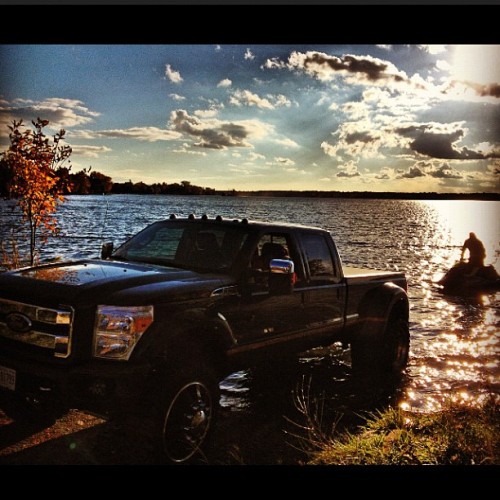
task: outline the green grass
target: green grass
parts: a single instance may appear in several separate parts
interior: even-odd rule
[[[392,408],[370,415],[364,424],[354,432],[343,432],[339,435],[324,436],[319,441],[317,432],[309,448],[309,464],[338,465],[359,465],[363,464],[382,465],[397,465],[424,464],[449,465],[500,464],[500,420],[499,403],[490,398],[481,408],[452,404],[440,412],[429,414],[421,414]]]

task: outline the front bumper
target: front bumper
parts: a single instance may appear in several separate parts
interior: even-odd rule
[[[0,405],[2,396],[6,398],[19,398],[41,407],[46,411],[57,410],[61,408],[71,408],[90,411],[105,416],[110,416],[132,410],[141,403],[142,398],[147,394],[146,388],[153,373],[152,367],[148,364],[137,364],[94,360],[86,364],[71,367],[29,363],[18,360],[13,360],[0,355],[0,366],[8,368],[15,371],[15,383],[14,390],[0,387]]]

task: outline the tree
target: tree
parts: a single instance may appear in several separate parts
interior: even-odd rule
[[[97,194],[108,194],[111,190],[113,185],[111,177],[105,175],[99,172],[94,171],[90,173],[91,192]]]
[[[54,135],[51,142],[42,129],[48,125],[49,121],[38,118],[32,122],[34,130],[28,129],[22,132],[23,122],[14,120],[9,128],[10,147],[2,153],[2,161],[5,166],[5,170],[12,176],[8,189],[8,196],[17,198],[24,220],[29,224],[30,238],[30,264],[33,265],[37,251],[37,240],[40,232],[43,241],[50,234],[57,234],[57,221],[54,215],[57,209],[58,204],[64,201],[63,193],[69,191],[69,168],[63,166],[72,153],[72,148],[68,145],[64,144],[65,130],[62,129]]]

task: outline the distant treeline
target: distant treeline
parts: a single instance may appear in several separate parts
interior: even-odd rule
[[[166,182],[156,183],[149,185],[143,182],[138,182],[134,183],[131,181],[121,183],[113,182],[112,178],[97,171],[91,171],[91,169],[85,169],[75,173],[71,173],[70,169],[62,167],[53,173],[58,179],[58,185],[65,195],[72,194],[84,195],[95,194],[154,194],[187,195],[210,195],[219,194],[212,188],[196,186],[185,180],[180,183],[175,183],[167,184]],[[12,180],[13,176],[6,162],[0,161],[0,197],[10,197]]]
[[[500,193],[483,192],[473,193],[447,193],[425,192],[381,192],[359,191],[316,191],[312,190],[302,191],[281,190],[243,191],[233,191],[218,194],[226,194],[236,196],[269,197],[296,197],[319,198],[340,198],[363,199],[381,199],[385,200],[390,199],[427,200],[437,200],[442,199],[451,200],[455,199],[460,200],[471,200],[500,201]]]
[[[81,171],[75,174],[69,174],[70,186],[66,194],[78,194],[82,195],[91,194],[154,194],[177,195],[211,195],[215,194],[215,189],[204,187],[196,186],[185,180],[180,183],[171,183],[167,184],[166,182],[150,184],[139,182],[134,183],[130,180],[122,183],[113,182],[111,178],[99,172],[91,172]]]
[[[197,186],[186,180],[176,183],[159,183],[147,184],[143,182],[113,182],[112,178],[97,171],[86,169],[73,173],[67,168],[60,168],[55,172],[60,180],[60,184],[64,189],[64,194],[73,194],[84,195],[95,194],[186,195],[217,195],[222,196],[285,197],[327,198],[378,199],[410,199],[431,200],[435,199],[482,200],[500,201],[500,193],[438,193],[434,192],[414,193],[397,192],[341,191],[326,191],[306,190],[302,191],[286,190],[259,190],[255,191],[227,190],[217,190],[213,188]],[[5,162],[0,161],[0,197],[9,197],[11,176]]]

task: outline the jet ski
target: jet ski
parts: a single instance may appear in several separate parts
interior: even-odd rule
[[[450,269],[446,273],[437,283],[441,288],[444,293],[457,294],[474,292],[493,291],[500,290],[500,277],[493,265],[482,266],[478,268],[465,261],[459,261]]]

